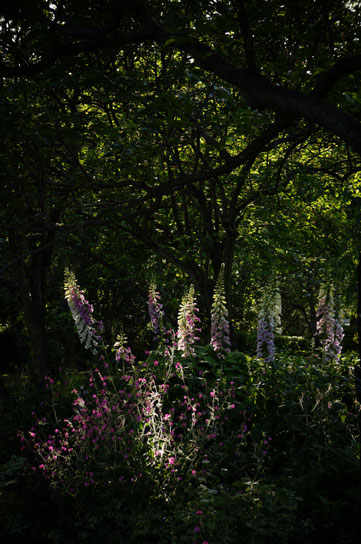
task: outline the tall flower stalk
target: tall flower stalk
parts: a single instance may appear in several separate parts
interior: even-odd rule
[[[267,318],[262,311],[261,313],[260,311],[258,323],[257,342],[257,358],[263,358],[267,362],[273,362],[275,353],[274,332],[274,328],[273,319]]]
[[[67,302],[76,326],[80,341],[84,345],[86,349],[91,349],[94,355],[98,352],[99,347],[98,347],[102,340],[101,331],[103,331],[103,321],[96,321],[93,316],[93,305],[85,298],[84,293],[80,288],[76,281],[75,274],[68,269],[65,269],[65,278],[64,282],[65,298]]]
[[[191,355],[194,356],[195,352],[193,345],[195,341],[200,340],[196,333],[200,333],[201,329],[195,325],[200,322],[200,318],[196,315],[198,311],[196,304],[196,302],[193,283],[188,292],[184,296],[181,303],[178,315],[178,330],[177,334],[178,342],[178,350],[182,352],[182,356],[186,357]]]
[[[335,354],[337,358],[341,355],[342,351],[342,344],[344,336],[344,330],[339,320],[337,318],[336,321],[336,326],[335,333],[334,346]]]
[[[257,345],[257,358],[264,358],[265,362],[271,362],[274,360],[275,352],[275,343],[274,334],[275,332],[279,334],[282,332],[281,323],[281,296],[277,284],[273,281],[266,286],[264,290],[259,313],[258,320]]]
[[[163,333],[163,317],[164,315],[163,306],[160,302],[160,294],[156,289],[156,285],[152,281],[149,287],[148,302],[148,309],[151,323],[154,335],[154,341],[156,342],[160,340],[162,343]]]
[[[210,345],[212,345],[215,351],[218,352],[218,357],[222,357],[221,351],[222,349],[229,354],[230,351],[230,345],[229,328],[228,313],[226,303],[224,284],[224,263],[222,263],[213,296],[213,301],[211,311],[211,338]]]
[[[344,335],[343,328],[339,320],[335,315],[334,304],[333,289],[332,285],[322,284],[320,291],[318,307],[316,314],[317,320],[316,330],[325,360],[336,360],[341,355],[342,349],[342,342]]]

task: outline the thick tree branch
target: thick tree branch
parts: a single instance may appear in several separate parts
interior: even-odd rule
[[[252,108],[259,109],[270,109],[275,112],[293,119],[301,117],[312,123],[316,123],[338,136],[347,143],[357,152],[361,154],[361,123],[350,115],[331,103],[317,97],[283,87],[272,84],[269,80],[262,76],[253,74],[246,70],[237,69],[221,56],[212,52],[208,47],[189,39],[187,43],[183,42],[178,45],[179,49],[189,52],[199,66],[214,73],[229,83],[241,89]],[[206,51],[210,54],[205,55]]]
[[[249,25],[247,13],[244,3],[244,0],[236,0],[236,7],[238,14],[238,20],[243,37],[245,51],[248,68],[251,72],[256,73],[258,72],[256,64],[256,60],[252,36]]]
[[[269,109],[293,120],[301,117],[312,123],[316,123],[338,136],[356,151],[361,154],[361,123],[350,115],[331,103],[320,98],[343,76],[361,68],[361,55],[341,60],[321,78],[312,93],[308,94],[276,85],[263,76],[257,74],[250,70],[242,70],[233,65],[222,55],[215,52],[207,45],[191,37],[168,31],[159,26],[146,10],[143,3],[137,1],[132,7],[133,15],[143,27],[140,31],[120,36],[102,36],[78,43],[60,44],[39,62],[33,64],[9,67],[3,63],[0,66],[0,76],[5,77],[26,76],[33,75],[50,67],[59,59],[102,48],[118,48],[126,44],[149,40],[164,43],[171,41],[172,46],[190,55],[198,66],[211,72],[242,91],[252,108],[261,109]]]
[[[339,80],[345,76],[353,73],[357,71],[361,70],[361,53],[347,58],[342,59],[338,61],[328,70],[321,75],[319,81],[315,86],[311,94],[320,98],[324,97]]]
[[[215,74],[229,83],[242,90],[250,106],[255,109],[270,109],[275,112],[293,119],[301,117],[312,123],[316,123],[337,135],[347,143],[356,151],[361,154],[361,123],[350,115],[331,103],[319,98],[323,93],[341,77],[360,68],[361,56],[352,57],[354,62],[350,62],[346,59],[337,63],[336,68],[327,72],[323,81],[320,79],[319,87],[315,94],[308,94],[276,85],[263,76],[253,73],[249,70],[241,70],[227,60],[224,56],[214,52],[211,48],[195,39],[169,33],[159,26],[147,12],[143,10],[141,17],[148,29],[153,29],[154,34],[158,34],[158,40],[164,41],[172,39],[172,45],[189,54],[200,67]]]

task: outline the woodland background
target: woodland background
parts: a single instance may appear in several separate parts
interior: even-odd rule
[[[333,400],[355,414],[353,368],[361,352],[361,60],[360,41],[361,9],[359,1],[327,0],[216,0],[187,0],[23,1],[13,0],[0,9],[0,116],[1,120],[0,299],[1,405],[4,435],[1,510],[9,525],[4,534],[10,543],[22,538],[37,516],[19,498],[24,490],[45,489],[39,484],[24,484],[16,463],[21,458],[16,431],[27,426],[27,414],[44,398],[44,375],[59,376],[59,367],[69,369],[75,381],[90,368],[89,354],[81,348],[63,294],[64,267],[71,268],[104,322],[106,342],[110,345],[123,330],[134,353],[141,360],[153,341],[146,301],[151,280],[161,293],[167,327],[175,326],[179,304],[185,289],[194,283],[202,326],[200,346],[208,345],[212,296],[222,263],[225,267],[224,282],[233,351],[250,358],[255,355],[259,304],[270,279],[276,278],[282,301],[282,334],[276,338],[276,347],[284,363],[282,378],[271,386],[281,394],[298,356],[304,376],[292,375],[295,406],[305,375],[318,367],[323,381],[316,393],[331,385]],[[350,483],[357,481],[357,421],[341,449],[349,451],[350,497],[320,491],[321,474],[315,480],[315,496],[323,496],[321,522],[311,521],[307,538],[352,542],[358,491]],[[317,363],[316,312],[321,284],[334,285],[336,310],[345,330],[343,351],[349,359],[330,370]],[[284,524],[283,518],[272,533],[258,533],[259,519],[250,530],[260,542],[272,542]],[[301,519],[309,519],[295,507],[296,516],[283,540],[294,539]],[[342,454],[332,477],[343,487]],[[330,466],[329,458],[316,454],[317,466]],[[172,541],[167,528],[163,542],[182,542],[180,532]],[[281,484],[279,499],[284,505],[290,499]],[[38,523],[37,541],[50,538],[48,528],[42,536]],[[268,524],[274,513],[272,508],[264,514]],[[300,470],[291,466],[292,482]],[[14,472],[7,464],[14,453]],[[224,541],[233,542],[232,529]],[[152,541],[145,528],[144,541]],[[326,421],[321,415],[315,428]],[[332,518],[342,525],[336,530]]]

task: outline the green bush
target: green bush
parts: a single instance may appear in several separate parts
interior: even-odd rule
[[[224,391],[236,408],[222,412],[225,419],[221,425],[213,421],[217,438],[195,442],[198,436],[190,427],[178,445],[180,480],[170,479],[169,469],[148,463],[149,446],[139,443],[126,462],[128,467],[142,467],[143,477],[134,482],[119,482],[119,474],[125,471],[124,459],[107,453],[106,440],[98,453],[89,451],[88,462],[76,457],[71,465],[74,476],[63,474],[81,485],[84,472],[100,474],[93,486],[77,485],[76,493],[69,493],[69,486],[41,476],[41,471],[33,471],[34,461],[29,451],[18,448],[16,454],[0,467],[0,511],[1,541],[10,544],[24,542],[95,542],[181,544],[283,543],[354,542],[355,509],[358,499],[358,467],[359,451],[357,419],[360,406],[355,401],[352,356],[327,364],[321,357],[279,354],[271,365],[241,352],[233,352],[220,359],[211,347],[196,347],[196,356],[173,361],[182,363],[184,377],[169,375],[169,388],[162,407],[168,414],[181,394],[192,402],[200,391]],[[52,390],[47,390],[37,416],[47,417],[43,430],[51,434],[55,407],[58,416],[70,418],[74,397],[70,392],[74,387],[83,394],[86,403],[91,407],[91,395],[86,396],[90,373],[65,373],[67,385],[54,382]],[[167,371],[165,361],[152,352],[146,362],[162,385]],[[203,451],[191,463],[194,473],[186,468],[196,446]],[[143,361],[136,364],[140,377],[148,372]],[[133,392],[130,380],[126,391]],[[28,415],[24,413],[24,422],[28,426]]]

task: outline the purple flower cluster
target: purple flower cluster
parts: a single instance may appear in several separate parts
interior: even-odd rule
[[[135,360],[135,356],[133,355],[130,347],[125,345],[127,340],[123,334],[117,335],[117,340],[114,344],[115,354],[115,359],[118,364],[122,362],[128,365],[132,365]]]
[[[66,269],[65,274],[64,288],[65,290],[65,298],[67,301],[78,332],[81,343],[85,346],[86,349],[92,349],[93,354],[97,353],[99,344],[102,340],[101,331],[104,329],[102,321],[96,321],[93,317],[93,305],[88,302],[85,297],[83,292],[76,283],[76,279],[74,273]]]
[[[282,330],[281,325],[281,296],[275,278],[271,277],[268,283],[264,288],[258,319],[257,342],[257,351],[256,356],[258,359],[263,358],[267,362],[271,362],[274,360],[275,352],[275,340],[274,336],[275,332],[280,334]]]
[[[176,485],[186,477],[192,477],[209,462],[205,452],[223,446],[223,441],[231,433],[230,420],[235,417],[242,432],[234,435],[235,449],[244,447],[247,428],[245,414],[236,412],[234,381],[228,386],[208,388],[206,380],[202,378],[198,379],[199,390],[190,392],[185,380],[181,381],[176,389],[171,389],[168,381],[158,381],[152,370],[143,374],[142,364],[134,365],[116,381],[114,376],[102,374],[98,369],[90,373],[87,388],[74,389],[73,415],[58,422],[51,435],[43,435],[50,423],[39,417],[27,436],[22,435],[23,446],[31,447],[35,455],[34,471],[38,471],[56,487],[63,487],[73,495],[85,487],[109,485],[108,478],[111,470],[117,481],[132,486],[146,474],[159,478],[161,469],[165,481],[170,485]],[[178,375],[174,372],[169,374],[173,384]],[[174,363],[170,360],[166,363],[174,369]]]
[[[317,321],[317,332],[324,356],[326,359],[335,360],[341,355],[342,349],[342,341],[344,337],[344,333],[343,328],[339,320],[334,318],[334,314],[332,292],[332,288],[322,287],[318,308],[316,313]]]
[[[213,345],[214,350],[218,352],[218,357],[222,357],[221,351],[223,348],[226,353],[230,352],[229,324],[228,319],[228,313],[226,303],[224,288],[224,263],[222,263],[215,289],[213,297],[213,302],[211,312],[211,338],[210,345]]]
[[[344,336],[344,330],[339,320],[336,320],[335,334],[334,343],[334,348],[336,356],[338,357],[341,355],[342,351],[342,344]]]
[[[86,490],[114,485],[127,486],[128,491],[147,478],[152,488],[156,479],[161,479],[160,487],[172,491],[187,478],[194,479],[198,473],[205,477],[208,464],[221,466],[226,444],[231,443],[232,461],[237,470],[242,448],[246,447],[250,418],[242,411],[237,410],[235,382],[223,380],[208,384],[201,370],[195,381],[193,375],[189,376],[177,357],[178,343],[174,334],[164,352],[157,352],[162,364],[151,355],[147,362],[137,362],[126,344],[125,335],[118,335],[114,348],[116,361],[124,363],[122,372],[105,362],[103,354],[98,359],[104,362],[105,373],[90,370],[88,383],[72,391],[74,395],[72,410],[68,418],[60,419],[56,416],[54,400],[57,383],[47,376],[55,420],[52,433],[44,432],[51,424],[43,418],[38,418],[28,434],[20,436],[24,446],[32,447],[35,461],[33,470],[38,471],[55,487],[63,487],[68,493],[75,495]],[[82,335],[84,327],[94,331],[99,324],[91,319],[92,309],[77,286],[74,275],[68,272],[66,283],[66,296],[72,312],[82,324]],[[224,349],[229,343],[227,316],[221,276],[217,283],[212,315],[214,322],[213,336],[215,349]],[[187,348],[192,349],[197,320],[193,285],[186,298],[184,308]],[[152,292],[153,311],[160,332],[162,311],[154,288]],[[261,444],[263,456],[266,442]]]
[[[178,316],[178,330],[177,334],[178,342],[178,350],[182,351],[182,356],[186,357],[190,355],[196,355],[193,346],[195,341],[199,340],[199,337],[195,334],[201,332],[200,327],[196,328],[196,324],[200,322],[200,318],[196,314],[198,311],[194,294],[194,287],[192,284],[188,293],[183,297]]]
[[[274,328],[272,320],[268,319],[268,320],[262,315],[261,315],[258,322],[257,343],[257,351],[256,358],[264,358],[265,362],[273,362],[275,353],[274,334]]]
[[[163,306],[160,302],[160,297],[159,293],[156,289],[156,285],[152,282],[149,287],[148,302],[148,307],[150,319],[153,330],[155,336],[154,339],[155,341],[159,340],[159,335],[161,336],[163,333],[163,317],[164,315]]]

